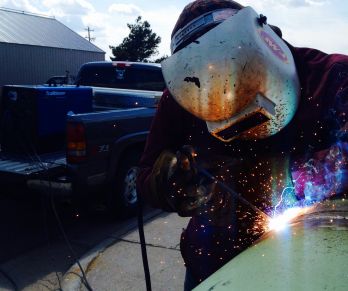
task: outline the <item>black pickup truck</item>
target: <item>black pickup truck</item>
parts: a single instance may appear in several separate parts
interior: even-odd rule
[[[0,122],[0,187],[9,187],[22,184],[31,189],[47,191],[56,195],[72,195],[75,201],[84,202],[91,193],[105,196],[108,208],[121,213],[130,213],[134,210],[137,200],[135,186],[137,171],[136,166],[141,154],[157,104],[164,88],[164,83],[160,64],[122,62],[91,62],[83,65],[78,73],[76,86],[3,86]]]

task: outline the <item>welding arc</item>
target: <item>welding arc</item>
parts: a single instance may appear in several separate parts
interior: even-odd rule
[[[232,196],[236,198],[245,205],[249,207],[257,213],[258,213],[263,216],[267,220],[271,218],[271,217],[261,210],[247,200],[240,194],[236,192],[231,188],[224,183],[222,182],[212,175],[206,170],[202,168],[195,166],[195,167],[200,174],[203,175],[213,181],[218,185],[224,190],[231,194]]]

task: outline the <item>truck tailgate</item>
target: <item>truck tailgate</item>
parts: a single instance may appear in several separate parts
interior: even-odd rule
[[[13,182],[13,180],[24,181],[29,178],[35,178],[40,179],[54,176],[64,172],[66,164],[65,152],[55,152],[46,154],[26,156],[20,155],[8,154],[0,153],[0,175],[2,182]]]

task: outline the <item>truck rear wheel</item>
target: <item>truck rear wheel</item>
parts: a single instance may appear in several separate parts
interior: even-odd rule
[[[107,207],[109,211],[112,216],[121,217],[127,217],[135,215],[137,208],[138,202],[136,188],[136,181],[139,169],[137,166],[140,159],[141,153],[140,151],[130,151],[121,161],[119,166],[116,172],[116,177],[114,186],[112,186],[109,192],[107,199]]]

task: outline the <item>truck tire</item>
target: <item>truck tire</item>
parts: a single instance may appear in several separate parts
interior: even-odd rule
[[[126,218],[135,215],[137,210],[138,202],[136,190],[136,181],[137,175],[139,170],[137,166],[141,156],[141,151],[140,150],[136,151],[129,151],[125,156],[120,162],[118,169],[116,171],[116,178],[114,182],[115,184],[112,186],[110,188],[107,199],[107,204],[108,212],[114,217]]]

